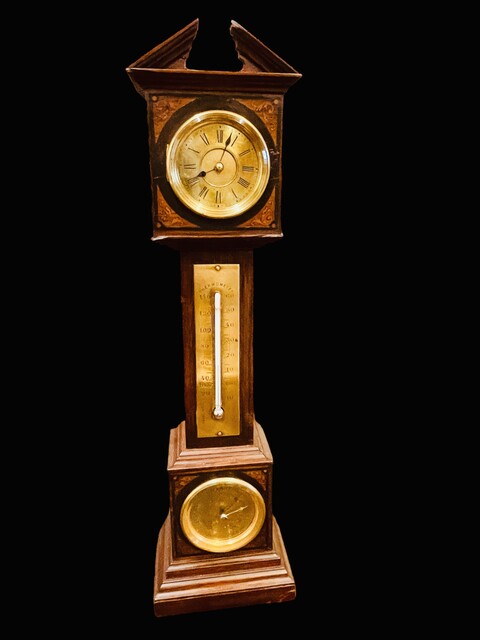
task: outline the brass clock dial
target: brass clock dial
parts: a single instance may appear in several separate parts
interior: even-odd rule
[[[234,112],[223,110],[209,110],[194,115],[184,122],[173,135],[167,147],[166,160],[166,169],[167,179],[178,199],[187,207],[199,215],[212,218],[230,218],[244,213],[258,202],[265,190],[270,176],[270,155],[266,142],[257,128],[246,118]]]
[[[216,477],[208,480],[199,485],[188,494],[181,508],[180,521],[183,532],[191,543],[202,550],[219,553],[233,551],[246,545],[258,535],[264,523],[266,512],[265,502],[260,492],[251,484],[240,478],[234,477]]]

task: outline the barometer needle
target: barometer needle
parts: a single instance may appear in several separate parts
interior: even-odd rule
[[[233,511],[226,513],[222,513],[220,517],[222,519],[226,519],[231,515],[238,512],[243,510],[247,508],[247,505],[245,505]]]

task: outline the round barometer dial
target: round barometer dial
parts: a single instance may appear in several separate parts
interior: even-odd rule
[[[218,477],[206,481],[199,485],[188,494],[181,508],[180,521],[183,532],[191,543],[202,550],[219,553],[236,550],[246,545],[258,535],[264,523],[266,512],[265,502],[260,492],[251,484],[242,479],[235,477]]]
[[[223,110],[210,110],[196,114],[184,122],[173,135],[167,147],[166,160],[166,173],[168,181],[178,199],[187,207],[199,215],[212,218],[228,218],[240,215],[255,205],[264,193],[270,177],[270,154],[266,143],[260,132],[248,119],[234,112]]]

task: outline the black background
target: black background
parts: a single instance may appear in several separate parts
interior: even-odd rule
[[[395,213],[401,205],[401,193],[386,191],[391,179],[387,145],[391,124],[386,116],[392,97],[388,64],[379,60],[383,37],[371,25],[370,16],[349,11],[283,12],[278,6],[260,18],[255,10],[171,10],[158,5],[145,11],[118,12],[110,22],[95,15],[78,16],[75,39],[67,27],[52,45],[52,61],[62,58],[62,67],[42,74],[43,126],[36,132],[35,147],[48,147],[57,158],[36,190],[46,207],[35,249],[42,254],[29,273],[29,288],[41,304],[30,303],[38,316],[50,300],[56,309],[45,318],[51,338],[36,341],[32,380],[44,375],[42,364],[47,357],[55,373],[48,392],[39,394],[37,411],[42,419],[65,430],[60,440],[48,432],[41,437],[62,448],[61,469],[52,481],[53,493],[68,490],[60,515],[63,523],[52,544],[62,548],[59,578],[52,599],[67,598],[76,624],[96,619],[92,628],[123,629],[141,639],[170,633],[252,633],[256,626],[267,633],[306,621],[341,631],[352,625],[365,629],[378,625],[378,608],[389,609],[388,569],[392,559],[384,546],[390,530],[389,504],[377,479],[389,462],[382,454],[387,403],[393,392],[390,371],[392,344],[401,339],[391,321],[398,311],[392,298],[398,272],[386,268],[395,246],[394,230],[385,221],[385,209]],[[157,537],[168,511],[167,458],[169,431],[184,419],[179,257],[175,250],[153,244],[146,102],[135,90],[125,70],[135,60],[197,18],[200,26],[187,65],[193,69],[237,70],[239,65],[228,29],[234,19],[303,75],[286,93],[284,107],[282,219],[284,238],[255,251],[254,328],[254,400],[256,416],[265,431],[273,454],[273,509],[281,530],[297,586],[297,598],[291,602],[155,619],[153,611],[153,577]],[[393,404],[387,417],[398,421],[401,408]]]

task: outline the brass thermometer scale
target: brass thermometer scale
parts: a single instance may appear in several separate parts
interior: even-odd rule
[[[240,366],[239,303],[239,264],[195,264],[194,269],[195,341],[196,349],[197,431],[199,437],[226,436],[234,436],[240,434],[240,404],[239,381]]]

